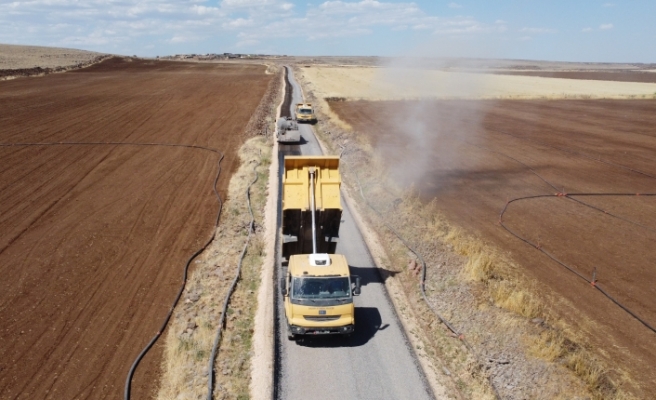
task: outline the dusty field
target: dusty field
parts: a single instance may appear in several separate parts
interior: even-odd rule
[[[0,44],[0,69],[22,69],[38,67],[45,68],[52,68],[69,66],[90,61],[101,54],[82,50],[49,47],[29,46],[24,46]]]
[[[414,185],[425,200],[436,198],[436,205],[454,225],[462,226],[508,253],[528,275],[536,278],[542,285],[539,290],[561,296],[567,302],[549,305],[595,347],[596,353],[619,370],[626,370],[641,387],[636,392],[641,397],[656,390],[656,377],[652,367],[656,361],[656,350],[653,345],[656,335],[587,284],[535,249],[512,236],[498,225],[499,213],[507,201],[517,197],[557,192],[624,193],[656,193],[656,168],[652,160],[656,150],[656,136],[654,132],[656,101],[536,101],[331,102],[333,111],[366,136],[390,166],[397,166],[389,173],[396,181]],[[575,197],[579,200],[625,219],[621,219],[556,196],[513,203],[504,217],[505,223],[512,229],[591,279],[595,267],[599,284],[652,325],[656,325],[656,304],[653,285],[656,273],[652,267],[656,262],[656,197]],[[535,175],[531,169],[560,190],[555,189]]]
[[[479,71],[486,70],[491,72],[502,70],[520,72],[524,71],[539,72],[556,72],[580,71],[593,72],[635,72],[640,71],[653,72],[656,64],[634,63],[604,63],[582,62],[571,62],[536,60],[498,59],[464,58],[414,57],[415,58],[401,57],[346,56],[281,56],[275,58],[286,65],[311,66],[319,65],[324,66],[348,66],[352,67],[375,66],[383,67],[393,65],[409,65],[420,66],[426,69],[449,69],[462,70],[466,69]]]
[[[380,100],[415,99],[421,98],[500,99],[511,98],[515,99],[558,98],[651,98],[656,97],[656,83],[618,82],[603,82],[558,78],[546,78],[530,76],[517,76],[415,69],[356,67],[334,67],[313,66],[301,68],[303,74],[318,98],[341,97],[352,99]]]
[[[0,297],[0,398],[120,398],[130,363],[158,329],[179,287],[185,260],[210,236],[218,204],[211,187],[217,171],[218,155],[213,152],[185,147],[114,145],[63,145],[0,147],[0,272],[3,276]],[[230,175],[238,166],[236,150],[246,138],[242,132],[262,97],[271,78],[262,66],[251,66],[110,60],[86,69],[43,77],[0,82],[0,143],[50,142],[105,142],[158,143],[205,146],[225,153],[218,190],[224,196]],[[157,387],[162,350],[160,342],[141,363],[133,382],[133,398],[147,398]]]
[[[41,76],[53,73],[59,73],[90,66],[103,60],[110,57],[109,55],[79,50],[46,47],[6,45],[0,44],[0,80],[6,80],[20,77]]]

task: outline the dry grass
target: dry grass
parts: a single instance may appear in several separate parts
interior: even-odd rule
[[[102,54],[88,51],[72,49],[51,47],[28,46],[0,44],[0,69],[22,69],[39,67],[44,68],[50,68],[65,67],[88,63]]]
[[[478,239],[467,235],[460,228],[449,228],[447,234],[442,237],[444,241],[452,245],[457,252],[467,258],[463,273],[465,278],[484,284],[490,297],[494,300],[496,305],[510,311],[527,318],[534,318],[543,316],[544,310],[542,303],[535,295],[536,291],[534,287],[526,288],[527,283],[524,279],[520,279],[513,270],[517,268],[512,266],[512,262],[499,255],[497,250]]]
[[[656,87],[655,83],[621,82],[584,80],[476,73],[423,69],[380,68],[356,67],[343,68],[334,66],[314,66],[310,68],[300,68],[306,80],[310,81],[310,86],[317,94],[316,98],[341,97],[352,99],[380,100],[419,99],[433,98],[446,99],[462,98],[471,99],[530,99],[541,98],[554,99],[607,98],[628,99],[652,95]]]
[[[345,121],[339,118],[339,116],[333,112],[331,108],[329,107],[327,102],[323,98],[318,100],[319,105],[322,109],[327,111],[324,114],[324,118],[326,118],[333,122],[337,126],[341,129],[348,131],[353,131],[353,127]],[[302,75],[298,75],[303,79]]]
[[[246,190],[254,175],[253,167],[258,162],[262,163],[257,167],[258,181],[250,190],[257,227],[262,224],[270,156],[260,158],[260,154],[270,155],[270,139],[261,136],[249,140],[240,150],[241,166],[231,180],[228,194],[229,200],[225,203],[223,216],[214,241],[198,259],[188,282],[183,303],[177,308],[167,333],[161,383],[157,399],[194,399],[206,396],[209,371],[208,367],[213,342],[216,335],[222,304],[231,282],[235,275],[241,250],[246,243],[249,215],[245,198]],[[254,316],[260,269],[264,255],[261,230],[257,229],[248,246],[239,282],[231,298],[226,314],[226,321],[215,365],[216,376],[215,398],[249,398],[249,365]]]
[[[422,203],[417,196],[408,191],[402,198],[402,203],[406,215],[420,214],[425,223],[421,228],[422,236],[420,240],[425,241],[435,237],[451,248],[458,254],[465,257],[466,261],[461,274],[463,279],[483,284],[487,293],[494,301],[496,305],[527,318],[534,318],[544,315],[544,308],[541,301],[535,296],[535,287],[519,277],[516,272],[517,268],[511,261],[500,255],[496,249],[486,244],[481,240],[467,234],[463,230],[448,223],[438,210],[434,203],[426,204]]]
[[[485,286],[487,295],[491,297],[497,306],[528,319],[550,320],[554,318],[545,307],[545,296],[539,293],[533,282],[518,274],[511,261],[499,255],[498,251],[479,240],[466,234],[458,228],[450,228],[448,223],[443,226],[429,231],[433,234],[442,237],[445,242],[451,244],[455,251],[467,258],[463,272],[464,278],[480,282]],[[565,334],[565,330],[551,327],[536,335],[527,335],[526,340],[530,343],[527,347],[531,355],[547,361],[563,364],[585,383],[596,399],[623,399],[630,397],[620,389],[620,382],[613,382],[607,373],[609,367],[589,350],[569,339]],[[415,203],[414,207],[421,207]]]
[[[438,210],[434,203],[424,203],[410,191],[401,191],[386,180],[384,173],[384,160],[380,160],[360,135],[335,123],[337,116],[325,113],[329,107],[321,105],[318,110],[320,121],[316,128],[319,137],[331,153],[339,154],[346,148],[342,161],[342,174],[345,188],[351,191],[354,199],[360,200],[358,181],[369,199],[407,239],[417,246],[426,259],[438,259],[442,255],[452,253],[463,258],[463,268],[451,281],[442,282],[432,290],[455,285],[469,287],[476,293],[481,309],[486,310],[489,299],[495,310],[505,310],[497,322],[498,334],[502,335],[508,326],[519,327],[526,357],[536,357],[555,366],[554,377],[561,376],[561,387],[557,388],[555,397],[570,398],[585,391],[583,384],[594,398],[624,399],[630,397],[621,387],[631,380],[620,371],[616,371],[584,345],[584,339],[561,324],[546,305],[554,301],[549,294],[538,291],[537,284],[520,273],[520,269],[493,247],[449,222]],[[381,223],[380,218],[360,203],[359,208],[373,227],[386,250],[384,268],[396,273],[402,282],[414,316],[420,320],[426,352],[433,357],[434,364],[451,370],[452,390],[467,398],[487,398],[492,394],[485,376],[476,366],[476,361],[440,324],[419,297],[416,274],[403,268],[410,255],[407,250]],[[311,87],[307,92],[310,101],[319,104]],[[470,339],[483,338],[485,333],[471,332]],[[440,266],[429,265],[430,270]]]
[[[491,295],[497,305],[503,308],[516,313],[527,318],[536,318],[544,315],[544,308],[542,304],[534,295],[535,291],[527,290],[522,287],[511,278],[505,280],[493,282],[490,286]]]
[[[572,333],[566,334],[567,329],[553,327],[548,322],[556,319],[545,305],[552,301],[549,295],[539,292],[536,287],[536,283],[518,273],[512,261],[500,255],[498,251],[477,238],[450,224],[436,209],[434,204],[422,204],[416,195],[407,194],[398,208],[403,215],[402,219],[409,222],[414,221],[407,216],[417,214],[420,220],[428,221],[421,229],[423,237],[437,238],[449,248],[466,259],[461,274],[462,279],[475,282],[482,286],[481,298],[491,298],[495,305],[525,319],[523,323],[537,319],[546,327],[537,333],[527,332],[524,337],[530,355],[558,365],[564,365],[582,381],[595,399],[625,399],[631,397],[621,389],[622,381],[626,382],[628,378],[612,379],[609,374],[610,367],[589,349],[579,344],[583,339]],[[406,237],[411,238],[413,243],[421,243],[421,238],[414,239],[412,232],[405,232]],[[522,323],[512,318],[512,324]],[[400,259],[393,254],[392,258]]]
[[[622,382],[610,377],[608,370],[592,351],[569,340],[561,330],[547,329],[537,336],[529,338],[528,348],[534,356],[551,361],[564,364],[580,378],[589,388],[595,399],[633,399],[631,395],[621,390]],[[628,383],[628,378],[624,376],[620,379]]]
[[[196,260],[184,293],[184,302],[179,304],[167,329],[162,371],[157,399],[176,400],[205,398],[207,394],[209,367],[212,346],[216,336],[224,299],[235,276],[241,252],[247,242],[250,217],[246,200],[246,189],[257,174],[257,181],[251,188],[250,193],[255,222],[255,233],[251,236],[242,265],[240,277],[227,309],[226,320],[214,365],[215,387],[214,397],[218,399],[233,398],[238,399],[249,398],[250,368],[254,322],[261,268],[265,255],[262,229],[268,185],[268,172],[271,161],[272,136],[254,136],[239,149],[240,167],[231,179],[219,226],[214,241]],[[245,129],[251,135],[267,132],[273,132],[274,114],[280,95],[280,80],[274,78],[269,88]]]

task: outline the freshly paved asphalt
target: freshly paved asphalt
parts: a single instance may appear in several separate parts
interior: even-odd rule
[[[351,338],[333,337],[306,338],[297,342],[287,340],[280,294],[276,291],[276,301],[279,312],[278,329],[279,341],[277,379],[277,398],[282,399],[408,399],[417,400],[434,398],[428,386],[414,353],[411,349],[388,297],[380,275],[376,269],[366,246],[349,210],[342,200],[344,209],[337,252],[346,256],[354,274],[362,278],[362,294],[355,298],[356,314],[356,330]],[[300,146],[281,146],[281,153],[309,155],[321,155],[321,149],[314,135],[311,125],[299,124],[303,141]],[[290,70],[289,79],[293,89],[292,107],[302,100],[300,89]]]

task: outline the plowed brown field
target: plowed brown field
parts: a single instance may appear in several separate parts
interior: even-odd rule
[[[0,147],[0,399],[122,399],[124,381],[133,360],[159,328],[180,286],[185,262],[211,235],[218,206],[212,187],[217,171],[218,153],[199,149],[161,145],[53,145]],[[43,77],[0,82],[0,143],[107,142],[156,143],[205,146],[225,153],[218,190],[224,197],[231,174],[238,167],[237,149],[246,138],[244,128],[265,92],[272,75],[266,75],[264,66],[205,64],[126,60],[114,58],[83,70]],[[149,398],[157,386],[162,350],[157,345],[141,363],[133,381],[133,399]]]
[[[479,235],[508,253],[531,276],[537,278],[545,291],[555,293],[569,302],[550,305],[586,337],[613,366],[620,365],[642,386],[640,396],[656,393],[656,335],[588,284],[536,249],[508,233],[499,225],[499,214],[507,201],[518,197],[562,192],[613,193],[656,193],[656,101],[526,101],[332,102],[331,107],[358,132],[366,134],[390,166],[391,176],[401,182],[412,182],[426,200],[434,199],[451,222]],[[554,196],[511,203],[503,221],[508,227],[591,279],[595,268],[598,284],[654,327],[656,320],[656,197],[633,196],[572,196],[599,209],[594,209],[567,198]]]

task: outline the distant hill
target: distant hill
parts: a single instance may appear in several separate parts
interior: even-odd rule
[[[80,64],[87,64],[103,54],[94,52],[63,48],[32,46],[27,46],[0,44],[0,70],[12,69],[11,70],[40,68],[45,69],[54,69],[60,67],[71,67]]]

